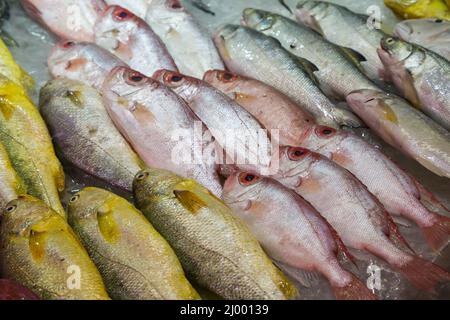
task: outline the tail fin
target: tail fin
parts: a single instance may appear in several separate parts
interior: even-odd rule
[[[450,273],[433,263],[425,260],[417,256],[411,256],[412,260],[402,266],[397,267],[408,280],[418,288],[433,293],[435,288],[439,283],[448,282],[450,281]]]
[[[352,275],[352,281],[347,285],[343,287],[336,286],[332,286],[334,294],[338,300],[378,300],[378,297],[369,290],[359,279]]]
[[[412,178],[419,192],[419,196],[422,203],[432,211],[437,213],[446,214],[450,214],[450,209],[446,207],[446,206],[421,184],[414,178]]]
[[[448,244],[450,237],[450,218],[442,216],[436,214],[437,220],[432,226],[428,227],[422,227],[422,231],[430,246],[434,250],[439,251]]]

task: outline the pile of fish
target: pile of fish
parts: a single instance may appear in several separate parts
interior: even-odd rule
[[[293,283],[307,284],[307,274],[319,273],[327,280],[336,299],[374,300],[379,298],[356,273],[356,251],[366,252],[381,259],[419,290],[434,292],[439,285],[450,283],[450,272],[416,254],[396,224],[401,219],[418,225],[431,250],[442,252],[450,241],[450,211],[416,179],[393,161],[379,147],[354,132],[355,128],[370,128],[374,134],[439,177],[450,178],[450,10],[443,1],[384,1],[397,15],[410,19],[397,24],[393,36],[368,23],[370,18],[329,2],[302,0],[289,8],[291,17],[253,8],[243,10],[241,25],[223,25],[211,38],[179,0],[59,0],[20,0],[26,12],[59,39],[48,57],[48,69],[53,79],[40,88],[39,107],[33,104],[34,81],[14,60],[5,43],[0,40],[0,209],[0,277],[0,299],[202,299],[204,289],[224,299],[293,299],[302,294]],[[59,159],[108,186],[108,190],[90,186],[72,195],[66,207],[61,204],[60,194],[65,188],[65,174]],[[205,4],[196,4],[211,14]]]

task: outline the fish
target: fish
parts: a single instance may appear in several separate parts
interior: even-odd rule
[[[344,7],[330,3],[321,1],[301,0],[298,4],[295,12],[297,21],[321,34],[325,39],[334,44],[344,48],[349,56],[361,66],[367,77],[379,85],[389,82],[389,78],[377,53],[381,40],[386,34],[375,24],[371,24],[371,20],[368,16],[357,14]]]
[[[97,89],[100,89],[106,77],[113,68],[119,66],[127,66],[124,62],[106,50],[92,43],[84,42],[78,42],[71,40],[58,42],[53,48],[48,58],[48,66],[50,74],[53,78],[62,77],[80,81]]]
[[[246,8],[243,13],[243,17],[244,25],[278,40],[285,49],[295,56],[306,60],[314,66],[312,73],[318,81],[323,92],[331,98],[341,101],[345,101],[346,96],[351,92],[360,89],[377,89],[377,86],[365,76],[355,64],[351,62],[340,48],[327,41],[316,32],[307,27],[300,24],[295,21],[280,15],[261,10],[250,8]]]
[[[264,252],[258,242],[243,223],[233,216],[230,208],[194,180],[183,178],[165,170],[150,168],[138,173],[134,181],[134,194],[137,206],[173,248],[188,275],[197,283],[226,299],[263,300],[284,300],[292,298],[298,295],[296,289],[274,265]]]
[[[10,202],[2,213],[2,222],[0,232],[1,255],[0,264],[4,276],[23,285],[31,290],[42,299],[49,300],[109,300],[103,281],[96,267],[66,221],[56,212],[40,200],[30,196],[26,195]]]
[[[1,0],[0,3],[0,37],[8,46],[13,47],[17,47],[18,45],[17,41],[5,30],[3,28],[4,22],[10,19],[10,6],[7,0]]]
[[[133,69],[147,76],[151,76],[156,71],[160,69],[165,69],[178,71],[174,61],[167,50],[166,46],[148,25],[145,21],[124,8],[117,6],[109,6],[97,21],[94,29],[95,37],[95,43],[113,53],[129,66]]]
[[[450,130],[450,88],[447,84],[450,80],[450,62],[438,55],[421,47],[414,45],[392,37],[384,37],[381,43],[382,48],[378,50],[381,59],[390,73],[394,83],[401,92],[403,96],[419,109],[448,130]]]
[[[278,141],[271,141],[269,134],[265,128],[248,112],[236,102],[204,81],[178,73],[166,70],[160,70],[155,73],[153,78],[163,83],[183,98],[196,115],[206,126],[215,140],[223,149],[227,157],[226,162],[238,165],[243,168],[248,167],[262,172],[266,172],[270,171],[271,161],[276,154],[272,147]]]
[[[64,39],[71,39],[75,41],[81,41],[94,42],[94,25],[99,16],[105,9],[107,4],[102,0],[19,0],[22,6],[29,16],[45,27],[59,38]]]
[[[272,87],[260,81],[221,70],[211,70],[205,73],[203,80],[222,92],[226,94],[256,118],[261,125],[271,131],[278,130],[280,144],[289,146],[298,144],[302,137],[306,136],[313,129],[316,124],[313,116],[306,112],[284,94],[276,90]]]
[[[410,20],[406,20],[399,23],[395,26],[394,32],[394,36],[406,41],[423,47],[440,55],[450,61],[450,21],[446,21],[442,19],[412,19]]]
[[[440,176],[450,178],[450,133],[445,129],[437,124],[421,112],[414,108],[401,98],[378,91],[368,90],[358,90],[347,96],[347,101],[352,110],[380,136],[383,140],[413,159],[417,161],[429,170]]]
[[[225,183],[224,190],[224,201],[232,209],[234,214],[246,224],[260,242],[262,246],[271,258],[297,270],[318,271],[328,279],[336,298],[347,300],[375,300],[376,298],[359,279],[342,267],[340,263],[339,254],[343,258],[349,256],[347,249],[337,234],[315,209],[302,198],[272,179],[261,177],[248,172],[237,172],[230,176]]]
[[[189,13],[179,0],[153,0],[149,3],[146,17],[146,21],[166,45],[169,52],[174,59],[177,66],[181,73],[201,79],[206,71],[213,69],[224,69],[224,65],[216,48],[207,30],[204,30],[191,14]]]
[[[214,40],[229,71],[264,82],[285,94],[306,111],[313,115],[318,123],[337,128],[341,126],[358,127],[362,125],[359,119],[349,111],[337,108],[324,94],[317,86],[315,81],[309,75],[300,60],[282,48],[281,44],[276,40],[249,28],[241,26],[227,25],[217,31]]]
[[[11,300],[39,300],[39,297],[30,290],[13,281],[5,279],[0,279],[0,301]]]
[[[437,284],[450,281],[450,273],[430,262],[422,259],[411,252],[408,245],[401,235],[391,216],[372,194],[367,191],[366,187],[349,172],[326,158],[305,148],[291,147],[285,147],[280,152],[280,166],[286,169],[273,177],[284,185],[293,190],[318,210],[342,238],[345,245],[358,250],[365,250],[383,259],[402,274],[413,284],[420,289],[432,292]]]
[[[33,91],[35,84],[33,79],[14,59],[11,53],[3,40],[0,39],[0,74],[7,78],[11,81],[25,90],[27,94],[31,93]]]
[[[120,6],[127,10],[131,12],[135,15],[142,19],[145,19],[146,15],[149,5],[153,0],[105,0],[105,3],[110,6]]]
[[[5,147],[0,140],[0,169],[1,167],[0,176],[0,211],[4,209],[7,203],[17,198],[18,196],[27,192],[26,187],[22,179],[18,175],[13,166],[9,157],[9,155]]]
[[[26,94],[24,89],[5,77],[0,76],[0,140],[4,145],[7,151],[13,166],[19,176],[24,182],[26,186],[27,193],[41,199],[53,209],[61,215],[65,217],[65,212],[61,204],[58,193],[64,191],[65,179],[64,172],[60,162],[56,156],[50,135],[44,121],[36,107]]]
[[[208,148],[209,141],[203,141],[203,134],[206,130],[205,126],[195,115],[184,100],[164,85],[133,70],[126,67],[114,68],[105,81],[102,88],[102,94],[109,114],[118,128],[141,158],[149,166],[171,170],[185,177],[196,179],[217,196],[221,197],[222,189],[217,171],[217,165],[215,161],[215,148]]]
[[[173,250],[163,237],[152,226],[141,212],[125,199],[103,189],[87,187],[71,197],[68,207],[68,220],[75,233],[81,240],[93,261],[99,269],[110,297],[116,300],[172,300],[179,299],[183,300],[200,299],[199,295],[187,280],[181,265]]]
[[[131,192],[134,175],[144,167],[143,163],[117,129],[107,113],[101,96],[97,90],[80,82],[63,78],[58,78],[48,82],[40,91],[40,111],[50,130],[53,140],[65,159],[76,167],[93,176],[105,181],[112,186]]]
[[[384,0],[385,5],[391,9],[400,17],[404,19],[411,19],[434,18],[439,18],[443,19],[450,20],[450,10],[444,0]]]

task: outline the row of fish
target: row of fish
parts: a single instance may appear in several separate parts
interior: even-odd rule
[[[41,89],[40,110],[57,147],[67,161],[114,186],[134,193],[137,209],[124,199],[102,189],[86,188],[69,200],[68,223],[58,214],[58,205],[29,187],[14,194],[30,193],[46,202],[24,195],[6,205],[1,234],[4,275],[30,287],[43,298],[126,299],[199,299],[182,270],[197,283],[228,299],[283,299],[295,297],[295,289],[266,256],[256,239],[275,262],[289,269],[319,271],[328,279],[337,299],[376,299],[360,281],[342,266],[353,260],[346,247],[368,251],[389,263],[420,289],[432,291],[438,283],[450,280],[450,273],[415,255],[401,235],[390,214],[402,216],[420,225],[432,249],[438,250],[447,244],[450,232],[450,219],[430,210],[420,201],[426,199],[437,209],[447,211],[431,194],[373,145],[339,127],[368,125],[388,142],[438,174],[449,177],[449,132],[399,98],[378,88],[392,78],[407,99],[423,106],[423,110],[445,124],[445,102],[429,105],[427,101],[445,97],[445,87],[430,83],[437,96],[421,95],[422,84],[434,79],[445,79],[447,61],[436,54],[367,28],[365,19],[340,6],[314,1],[301,1],[297,11],[299,21],[321,33],[327,43],[319,34],[287,18],[255,9],[244,10],[242,26],[224,26],[213,38],[219,51],[178,1],[154,1],[141,8],[142,2],[135,2],[126,9],[116,6],[107,7],[103,1],[82,1],[86,20],[77,40],[64,40],[55,46],[48,61],[53,80]],[[247,160],[251,157],[243,137],[249,137],[260,146],[272,145],[273,136],[254,137],[253,131],[279,130],[281,148],[275,155],[280,170],[270,172],[274,157],[257,164],[234,165],[218,168],[217,157],[236,156],[227,146],[223,133],[230,129],[236,130],[237,156]],[[209,150],[197,164],[173,162],[173,131],[191,129],[198,122],[201,136],[209,131],[213,138],[207,146],[194,140],[179,151],[196,154],[199,148]],[[48,10],[48,1],[23,1],[25,8],[61,38],[73,38],[73,30],[66,30],[60,14],[71,2],[60,1],[61,10]],[[426,73],[411,77],[410,64],[397,64],[409,51],[426,56],[417,67]],[[67,289],[67,270],[77,265],[84,276],[81,291]],[[27,177],[29,163],[12,157],[13,146],[4,153],[19,175]],[[18,77],[18,93],[9,89],[8,106],[18,96],[29,101]],[[346,101],[353,112],[336,106],[336,101]],[[346,38],[336,31],[336,24],[348,31]],[[228,178],[222,188],[218,170]],[[29,125],[11,131],[28,133]],[[46,149],[46,143],[40,144],[36,153]],[[43,157],[48,171],[52,162]],[[38,180],[31,175],[26,185]],[[218,54],[231,72],[226,72]],[[353,49],[342,51],[337,45]],[[14,103],[23,107],[24,99]],[[441,69],[431,67],[441,62]]]

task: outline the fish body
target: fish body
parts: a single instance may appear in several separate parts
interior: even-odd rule
[[[11,53],[5,43],[0,39],[0,74],[7,78],[13,82],[17,85],[22,87],[26,92],[32,91],[34,85],[34,81],[15,61]]]
[[[220,198],[222,190],[218,176],[216,172],[217,168],[213,152],[204,151],[203,133],[206,129],[203,124],[194,114],[187,104],[177,95],[168,88],[154,79],[146,77],[126,67],[120,67],[113,70],[104,83],[102,91],[108,112],[121,132],[148,166],[171,170],[185,177],[196,179]]]
[[[12,164],[7,151],[5,147],[1,141],[0,143],[0,168],[2,168],[0,172],[0,210],[3,210],[7,203],[12,200],[16,199],[20,194],[26,194],[26,187],[21,179],[16,172]]]
[[[66,160],[89,174],[105,181],[114,186],[131,192],[132,182],[136,173],[142,169],[142,162],[116,128],[109,116],[103,104],[102,98],[98,92],[91,87],[76,81],[63,78],[58,78],[49,82],[41,89],[40,102],[40,110],[48,126],[54,141],[61,151]]]
[[[63,77],[79,81],[96,88],[100,89],[104,80],[108,74],[114,67],[127,65],[118,58],[106,50],[92,43],[79,42],[71,41],[62,41],[57,43],[52,50],[48,58],[48,65],[50,74],[54,77]]]
[[[27,193],[41,199],[58,213],[65,217],[64,210],[60,202],[59,193],[63,191],[65,181],[63,169],[55,154],[53,145],[47,128],[38,110],[27,96],[24,90],[13,82],[4,77],[0,77],[0,139],[3,143],[9,155],[11,162],[19,177],[23,179],[27,189]]]
[[[153,0],[149,5],[146,17],[146,21],[166,45],[169,52],[172,56],[181,73],[201,79],[206,71],[213,69],[224,69],[223,63],[207,31],[202,28],[195,19],[183,6],[179,0]]]
[[[120,6],[126,9],[142,19],[145,19],[148,8],[148,4],[152,2],[148,0],[105,0],[106,4],[111,5]]]
[[[318,80],[321,89],[330,97],[343,101],[350,92],[360,89],[376,89],[376,85],[366,77],[355,64],[350,61],[344,54],[340,48],[325,40],[317,32],[290,19],[277,14],[255,9],[245,9],[243,17],[246,26],[261,32],[278,40],[285,49],[294,55],[306,60],[314,65],[317,70],[313,72],[314,77]]]
[[[361,124],[355,115],[348,111],[337,108],[322,92],[304,69],[298,59],[282,48],[278,41],[254,30],[244,27],[228,25],[218,31],[214,39],[224,61],[229,71],[264,82],[285,94],[305,110],[314,116],[317,122],[328,126],[337,127],[342,125],[351,126],[357,126]]]
[[[3,212],[0,239],[2,250],[1,268],[4,276],[19,283],[32,290],[42,299],[61,300],[109,300],[101,276],[85,250],[67,223],[61,216],[39,200],[30,196],[22,196],[18,199],[11,201]]]
[[[171,247],[146,219],[142,213],[126,200],[108,191],[96,188],[85,188],[71,198],[68,208],[68,219],[74,231],[82,241],[89,254],[101,273],[110,296],[114,299],[121,300],[150,300],[199,299],[198,295],[185,277],[182,267]]]
[[[137,175],[134,184],[134,191],[137,206],[172,246],[186,271],[198,283],[226,299],[263,299],[282,300],[292,298],[297,293],[294,288],[268,258],[256,240],[242,222],[233,216],[231,209],[195,181],[182,178],[164,170],[152,169],[146,169]]]
[[[450,130],[450,86],[447,85],[450,80],[450,62],[438,55],[421,47],[390,37],[385,37],[382,41],[382,48],[378,49],[380,57],[388,70],[396,86],[402,93],[404,97],[414,105],[448,130]]]
[[[352,109],[362,119],[385,141],[405,154],[414,159],[431,171],[440,176],[444,176],[450,178],[450,133],[425,115],[414,108],[401,98],[378,91],[368,90],[362,90],[351,93],[347,98],[348,104]]]
[[[110,6],[104,12],[95,25],[95,42],[102,47],[114,54],[127,64],[131,68],[144,74],[150,76],[156,71],[160,69],[165,69],[177,71],[177,67],[164,44],[148,25],[146,22],[129,11],[118,6]]]
[[[439,18],[443,19],[450,20],[450,10],[444,0],[385,0],[384,2],[386,6],[390,8],[400,17],[404,19],[411,19],[434,18]]]
[[[317,1],[303,0],[299,2],[296,11],[296,16],[298,21],[318,32],[328,41],[346,49],[350,49],[358,55],[349,54],[352,56],[358,57],[359,63],[362,66],[365,73],[371,80],[377,83],[388,80],[385,72],[384,67],[377,54],[377,48],[379,48],[381,39],[385,36],[385,33],[375,25],[371,24],[371,19],[366,16],[357,14],[341,6],[327,2]]]
[[[292,191],[273,180],[266,178],[261,178],[250,173],[238,172],[227,178],[224,189],[224,200],[238,217],[243,220],[260,242],[262,246],[271,258],[295,269],[304,269],[310,271],[319,271],[329,280],[337,299],[375,299],[374,295],[354,275],[342,268],[337,255],[344,254],[346,249],[335,232],[313,207]]]
[[[394,35],[405,41],[419,45],[428,49],[440,55],[450,61],[450,21],[446,21],[442,19],[412,19],[403,21],[397,24],[394,30]]]
[[[94,25],[99,16],[107,6],[103,0],[21,0],[21,4],[29,16],[30,16],[57,36],[62,39],[72,39],[78,41],[85,41],[92,42],[94,39]]]

